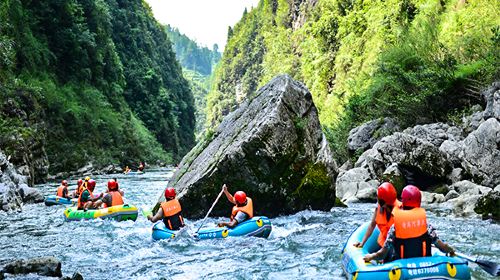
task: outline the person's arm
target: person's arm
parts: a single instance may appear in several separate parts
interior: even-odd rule
[[[225,183],[222,188],[222,189],[224,192],[224,193],[229,201],[234,204],[236,204],[234,198],[229,192]]]
[[[156,214],[155,216],[149,215],[147,217],[148,220],[154,223],[155,222],[156,222],[162,219],[163,217],[163,211],[161,207]]]
[[[365,234],[361,242],[357,242],[352,245],[359,248],[362,248],[366,242],[373,232],[374,229],[376,225],[376,213],[378,208],[376,208],[370,224],[367,229]]]
[[[382,247],[382,248],[377,251],[377,252],[370,254],[368,254],[363,257],[363,259],[365,262],[369,262],[372,260],[377,260],[384,259],[387,254],[388,250],[388,248],[386,247]]]
[[[431,242],[442,252],[449,254],[450,256],[454,256],[455,254],[455,252],[453,248],[448,244],[447,243],[440,240],[434,227],[430,224],[428,224],[428,233],[431,239]]]
[[[100,193],[100,195],[96,197],[92,198],[93,197],[89,197],[89,200],[93,202],[94,202],[102,198],[104,194],[102,193]]]
[[[218,224],[219,227],[223,227],[226,226],[230,228],[234,228],[238,223],[237,220],[233,219],[232,221],[228,222],[222,222]]]

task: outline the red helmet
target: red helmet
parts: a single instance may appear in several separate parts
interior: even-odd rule
[[[116,190],[118,189],[118,185],[116,181],[112,179],[108,181],[107,185],[109,190]]]
[[[96,181],[92,179],[91,178],[88,182],[88,187],[89,187],[91,191],[93,191],[96,185]]]
[[[402,195],[401,197],[402,199],[402,203],[404,207],[411,207],[416,208],[420,207],[421,203],[421,193],[419,189],[415,186],[411,185],[407,185],[402,191]]]
[[[165,198],[175,198],[176,194],[175,189],[170,187],[165,189]]]
[[[378,187],[377,191],[377,195],[378,199],[383,201],[389,205],[393,206],[395,203],[397,196],[396,190],[392,184],[388,182],[384,182]]]
[[[240,205],[245,203],[246,201],[246,196],[245,192],[241,191],[237,191],[234,195],[234,198],[238,205],[239,203]]]
[[[77,182],[77,185],[80,186],[83,184],[83,180],[81,179],[80,178]]]
[[[67,180],[63,180],[61,184],[65,186],[68,186],[68,184]]]

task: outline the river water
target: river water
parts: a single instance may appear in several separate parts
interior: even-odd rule
[[[65,222],[63,216],[64,206],[46,207],[43,203],[26,205],[20,213],[0,213],[0,265],[12,259],[55,256],[61,260],[63,275],[71,275],[77,270],[87,279],[197,279],[345,279],[342,274],[340,255],[344,242],[352,231],[363,222],[371,218],[374,204],[355,204],[348,208],[334,208],[329,212],[303,211],[296,214],[271,219],[274,227],[268,240],[251,237],[196,241],[188,234],[195,230],[201,221],[185,220],[191,229],[172,240],[156,242],[151,239],[152,224],[140,215],[136,221],[118,222],[107,220],[97,220],[77,222]],[[451,243],[457,250],[467,254],[480,256],[500,263],[500,225],[487,221],[452,217],[447,209],[434,209],[428,214],[430,222],[436,227],[441,238]],[[125,192],[126,202],[139,206],[153,205],[172,174],[169,170],[154,170],[138,176],[117,175],[120,186]],[[473,279],[489,279],[488,275],[475,265],[471,264]],[[97,176],[97,192],[104,191],[107,180],[113,176]],[[45,195],[55,193],[56,183],[39,186]],[[212,226],[218,221],[227,220],[227,216],[208,219],[205,225]],[[14,279],[43,279],[36,275]],[[75,180],[71,180],[69,188],[74,189]]]

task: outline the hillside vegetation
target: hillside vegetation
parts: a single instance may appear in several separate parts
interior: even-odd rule
[[[23,164],[47,154],[52,172],[74,170],[89,161],[99,165],[143,160],[150,161],[158,160],[169,161],[180,159],[194,144],[194,102],[188,82],[182,77],[182,72],[163,27],[156,22],[148,5],[143,0],[79,0],[59,1],[55,0],[39,1],[7,0],[0,3],[0,147],[13,157],[14,163]]]
[[[419,123],[448,120],[452,116],[456,116],[473,104],[481,102],[480,89],[499,76],[500,34],[500,17],[492,11],[500,11],[500,2],[495,0],[468,1],[464,0],[391,0],[387,1],[337,0],[261,0],[257,8],[245,13],[239,23],[228,30],[228,43],[215,76],[214,86],[209,94],[207,103],[207,125],[213,127],[221,121],[222,117],[232,110],[246,97],[279,73],[287,73],[306,84],[312,93],[315,103],[319,110],[322,126],[339,159],[344,161],[348,156],[345,145],[348,131],[355,126],[367,120],[385,116],[396,117],[403,127]]]

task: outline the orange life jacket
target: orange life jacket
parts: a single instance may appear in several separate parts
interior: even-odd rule
[[[172,230],[177,230],[181,227],[185,225],[184,224],[183,218],[181,214],[182,209],[180,204],[178,200],[177,199],[173,199],[165,202],[161,203],[161,207],[163,212],[163,221],[168,228]]]
[[[87,202],[83,202],[81,201],[82,195],[79,196],[77,206],[78,204],[78,209],[83,209],[84,205]],[[93,198],[93,194],[89,189],[85,188],[81,191],[80,195],[81,193],[82,194],[86,189],[88,191],[90,195],[90,196],[88,197]]]
[[[64,196],[63,192],[65,187],[64,185],[60,185],[57,189],[57,196],[60,197],[64,197]]]
[[[247,200],[246,205],[242,206],[236,206],[238,205],[233,206],[231,216],[231,221],[233,220],[236,215],[239,211],[243,212],[247,214],[249,219],[253,218],[253,203],[251,198],[247,197],[246,200]]]
[[[382,208],[379,204],[377,207],[376,213],[376,217],[375,221],[380,232],[380,233],[377,240],[377,242],[381,248],[384,244],[386,240],[388,232],[391,227],[394,223],[394,220],[391,212],[389,215],[389,221],[387,218],[388,215],[384,208]],[[397,199],[396,202],[394,206],[394,208],[398,208],[401,206],[401,202]]]
[[[426,211],[422,208],[414,208],[410,210],[396,209],[393,212],[394,218],[395,236],[396,234],[395,245],[395,249],[398,257],[402,259],[405,258],[431,256],[431,241],[427,231]]]
[[[77,196],[80,196],[81,192],[82,193],[86,188],[87,190],[88,182],[84,182],[79,186],[77,186],[76,193]]]
[[[112,206],[123,205],[124,203],[123,199],[121,195],[118,191],[110,191],[109,193],[111,196],[112,200],[111,205],[104,204],[104,208],[110,207]]]

